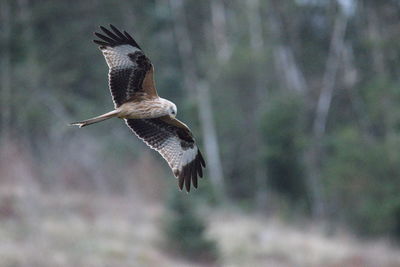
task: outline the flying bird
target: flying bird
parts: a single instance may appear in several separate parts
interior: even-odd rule
[[[104,56],[109,69],[109,87],[114,103],[114,110],[99,116],[82,121],[69,124],[82,127],[108,119],[115,118],[124,119],[128,127],[151,148],[157,151],[168,163],[178,181],[178,186],[182,190],[184,185],[188,193],[192,184],[196,189],[198,185],[198,176],[202,178],[205,165],[203,157],[188,126],[176,118],[177,108],[175,104],[168,100],[158,96],[153,77],[154,69],[153,65],[137,43],[126,31],[122,32],[110,24],[110,29],[100,26],[103,33],[94,32],[100,40],[92,40],[98,45]]]

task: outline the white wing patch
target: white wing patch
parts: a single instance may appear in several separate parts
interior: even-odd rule
[[[197,145],[187,150],[183,150],[180,144],[180,140],[176,137],[171,137],[164,143],[162,147],[158,149],[152,148],[160,152],[163,157],[168,163],[175,174],[177,171],[181,172],[183,167],[190,163],[196,158],[198,151]]]
[[[198,150],[197,146],[194,146],[194,147],[184,151],[183,154],[183,156],[181,158],[180,168],[181,168],[194,160],[197,155]]]
[[[120,46],[111,47],[107,47],[101,48],[103,54],[110,69],[115,68],[128,68],[134,66],[134,64],[127,55],[137,51],[141,51],[141,50],[130,45],[118,45]]]
[[[197,176],[203,177],[202,170],[205,166],[204,160],[199,150],[194,141],[183,139],[177,129],[170,125],[166,125],[164,121],[157,118],[155,119],[143,119],[138,120],[128,119],[125,120],[128,126],[132,129],[136,136],[147,144],[151,148],[159,152],[168,163],[174,174],[178,179],[178,185],[181,190],[184,185],[189,193],[191,182],[196,189],[197,187]]]
[[[186,165],[191,162],[197,157],[198,149],[196,145],[184,151],[181,146],[181,140],[175,136],[171,136],[161,144],[158,145],[152,144],[147,140],[141,137],[134,131],[138,138],[145,142],[149,147],[159,152],[163,158],[167,161],[171,169],[173,170],[174,174],[178,171],[181,172],[182,168]],[[166,130],[160,129],[159,131],[161,132]]]

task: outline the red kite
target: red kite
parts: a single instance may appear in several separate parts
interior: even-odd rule
[[[94,40],[102,52],[109,67],[109,86],[114,103],[115,109],[102,115],[83,121],[71,123],[71,125],[82,127],[115,117],[123,119],[132,131],[151,148],[159,152],[168,163],[174,174],[178,179],[178,186],[182,190],[184,185],[189,193],[191,182],[196,189],[198,184],[197,176],[203,177],[202,168],[206,166],[203,157],[196,144],[190,129],[182,122],[176,119],[177,109],[175,104],[158,96],[153,77],[154,69],[152,63],[132,37],[125,31],[121,32],[114,26],[110,25],[111,30],[100,27],[104,34],[95,32],[96,36],[102,40]]]

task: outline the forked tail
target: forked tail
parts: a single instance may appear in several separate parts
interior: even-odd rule
[[[109,112],[93,118],[86,120],[78,122],[74,122],[69,124],[71,126],[79,126],[79,128],[105,120],[115,117],[117,117],[119,112],[118,110],[114,110],[110,112]]]

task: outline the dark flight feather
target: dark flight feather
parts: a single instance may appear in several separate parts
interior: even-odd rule
[[[203,157],[200,151],[195,144],[195,140],[192,138],[184,140],[179,137],[178,132],[183,129],[170,124],[159,118],[155,118],[153,119],[127,119],[126,122],[133,132],[149,146],[159,152],[169,164],[171,168],[178,168],[178,171],[174,174],[178,179],[178,185],[181,190],[185,187],[186,191],[190,191],[191,183],[196,189],[198,184],[197,175],[201,178],[203,174],[202,169],[205,165]],[[184,165],[181,164],[181,161],[185,155],[184,153],[197,148],[195,157]],[[191,136],[190,131],[186,136]],[[173,160],[178,159],[178,162]]]

